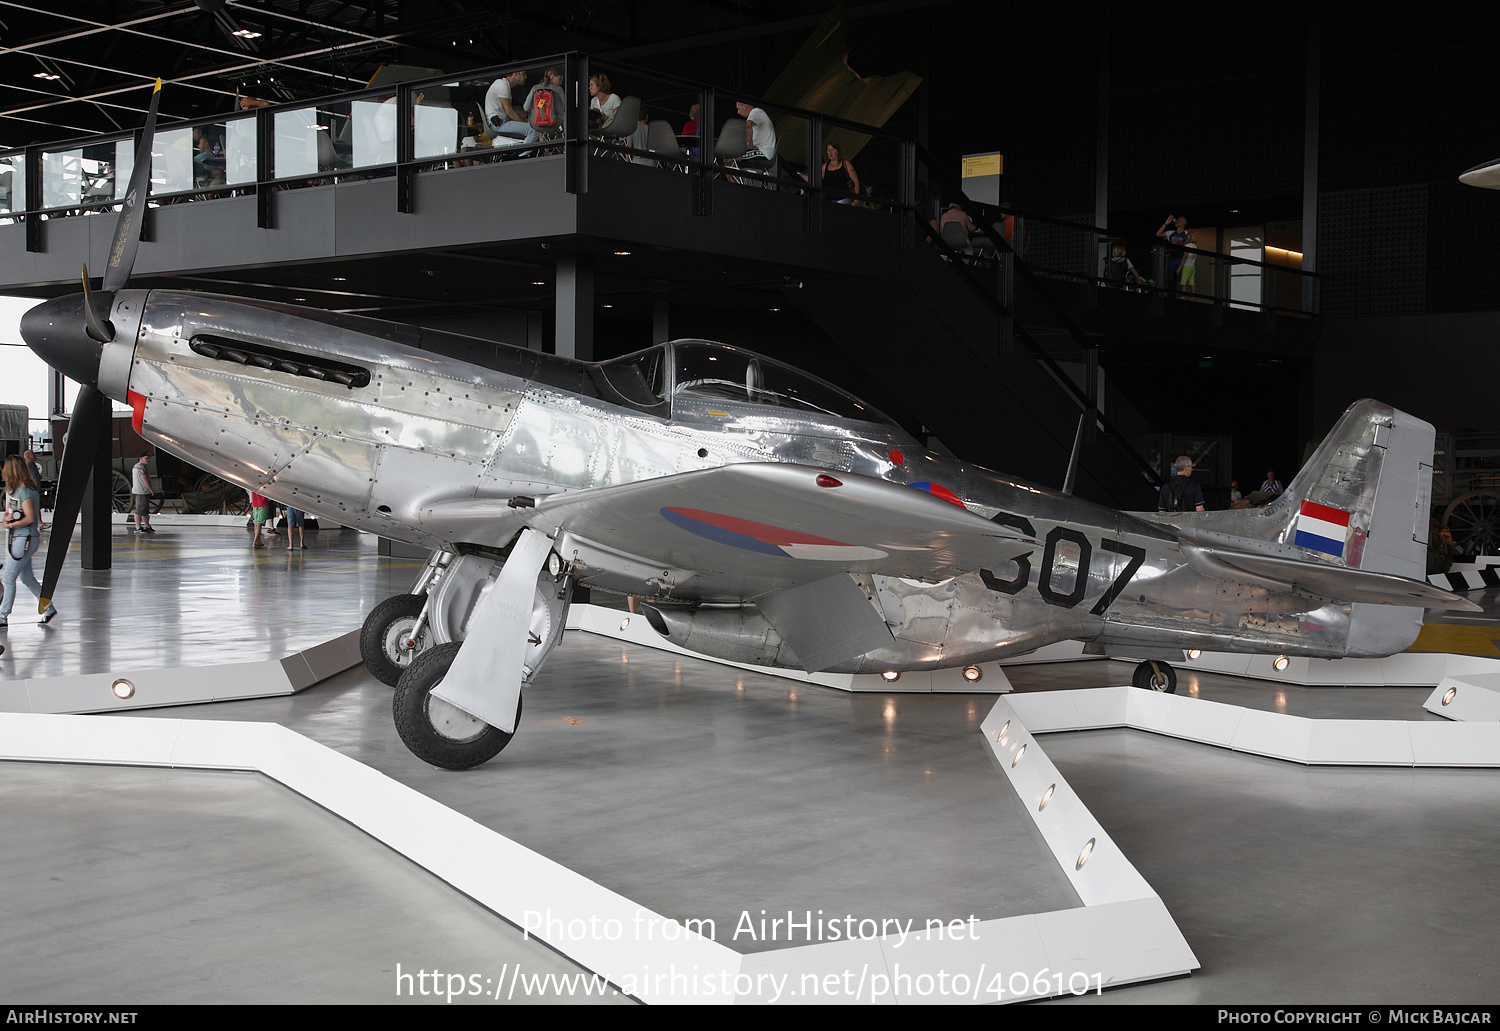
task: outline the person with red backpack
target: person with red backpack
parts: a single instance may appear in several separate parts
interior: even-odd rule
[[[530,128],[525,138],[525,143],[532,144],[538,142],[543,132],[553,135],[559,134],[563,127],[563,93],[561,89],[564,79],[561,70],[554,66],[547,68],[538,84],[532,88],[523,105],[528,117]]]

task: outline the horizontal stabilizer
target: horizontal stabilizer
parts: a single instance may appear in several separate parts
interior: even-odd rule
[[[1201,574],[1224,579],[1242,580],[1344,603],[1366,603],[1476,612],[1483,610],[1475,603],[1425,582],[1394,575],[1305,560],[1293,557],[1241,550],[1184,536],[1181,548],[1190,565]]]

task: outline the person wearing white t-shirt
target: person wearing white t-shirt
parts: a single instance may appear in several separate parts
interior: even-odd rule
[[[742,159],[762,158],[774,164],[776,158],[777,136],[771,120],[764,110],[744,102],[739,102],[736,106],[740,116],[746,119],[747,150]]]
[[[526,113],[514,101],[515,91],[525,85],[527,78],[526,70],[518,70],[495,81],[486,94],[485,111],[487,125],[491,136],[524,138],[530,130]]]
[[[612,92],[612,86],[607,75],[599,72],[590,76],[588,85],[591,98],[590,105],[591,109],[600,115],[598,129],[609,126],[621,104],[621,98]]]

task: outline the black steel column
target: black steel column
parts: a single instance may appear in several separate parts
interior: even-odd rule
[[[594,281],[592,256],[585,254],[558,259],[556,269],[556,340],[555,351],[556,355],[588,361],[594,361]]]
[[[1098,41],[1098,74],[1096,112],[1096,172],[1094,226],[1108,229],[1109,201],[1108,196],[1110,116],[1109,15],[1105,13]],[[1096,279],[1104,277],[1108,264],[1110,243],[1107,238],[1098,241],[1096,265],[1093,275]]]
[[[81,506],[80,551],[82,567],[89,570],[111,569],[112,561],[110,538],[112,509],[112,458],[114,447],[111,401],[100,394],[98,402],[102,407],[102,430],[92,465],[92,474]],[[76,420],[78,410],[75,404],[74,416]]]
[[[567,193],[576,195],[588,193],[588,169],[589,147],[588,123],[590,108],[588,81],[590,73],[588,55],[569,54],[565,63],[565,88],[568,92],[565,126],[565,188]]]

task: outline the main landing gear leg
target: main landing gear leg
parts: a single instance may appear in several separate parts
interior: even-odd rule
[[[521,689],[561,634],[566,602],[559,603],[559,611],[538,613],[537,600],[548,600],[539,583],[552,546],[547,535],[529,528],[522,531],[492,587],[477,603],[460,643],[440,644],[421,654],[400,677],[393,700],[393,714],[399,736],[413,753],[426,762],[453,770],[482,765],[509,744],[519,720]],[[564,573],[551,589],[565,599],[570,580]],[[545,616],[543,629],[533,625]]]
[[[1132,681],[1134,687],[1166,693],[1175,693],[1177,685],[1176,671],[1166,661],[1156,660],[1147,660],[1139,664],[1134,673]]]

